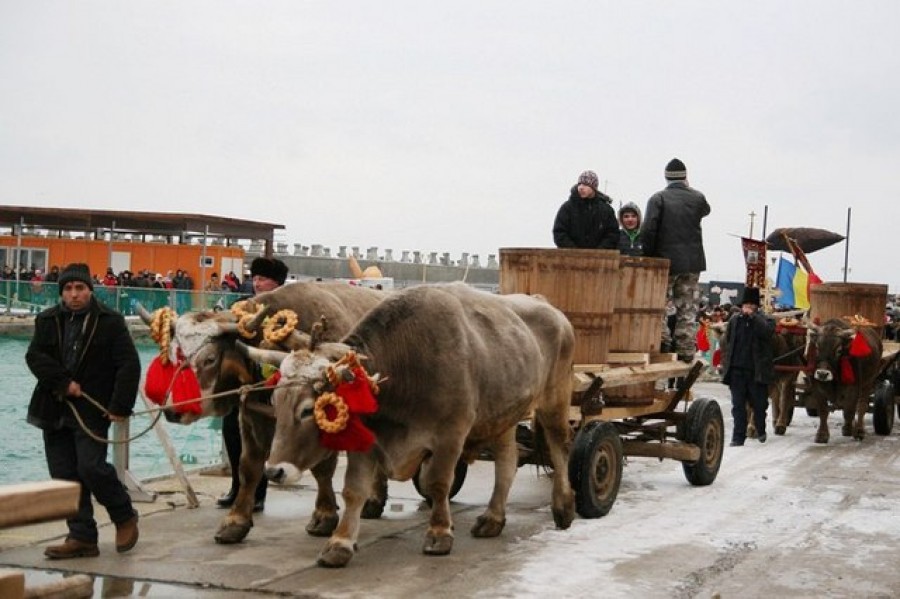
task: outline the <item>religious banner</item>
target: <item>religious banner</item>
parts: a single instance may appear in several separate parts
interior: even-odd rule
[[[763,240],[757,240],[741,237],[746,269],[746,276],[745,285],[748,287],[766,288],[766,242]]]

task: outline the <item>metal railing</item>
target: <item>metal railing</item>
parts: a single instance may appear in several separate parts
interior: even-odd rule
[[[170,307],[180,314],[195,310],[225,308],[246,295],[232,292],[145,288],[141,287],[112,287],[96,284],[94,288],[94,296],[101,302],[127,316],[136,315],[138,302],[150,311],[163,307]],[[30,281],[2,280],[0,284],[0,313],[34,314],[57,303],[60,298],[57,283]]]

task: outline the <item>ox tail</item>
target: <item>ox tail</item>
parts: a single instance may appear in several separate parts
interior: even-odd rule
[[[552,470],[550,462],[550,456],[543,428],[536,417],[533,421],[533,428],[529,431],[531,435],[531,461],[539,472],[546,474],[550,474]],[[519,435],[519,429],[517,429],[517,443]]]

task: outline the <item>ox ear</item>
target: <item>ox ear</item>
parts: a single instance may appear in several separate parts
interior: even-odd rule
[[[307,350],[311,351],[314,349],[315,337],[302,332],[295,330],[281,343],[288,349],[292,351],[301,350]]]
[[[238,340],[236,346],[240,353],[260,364],[268,364],[280,366],[282,362],[290,353],[277,350],[267,350],[251,347]]]

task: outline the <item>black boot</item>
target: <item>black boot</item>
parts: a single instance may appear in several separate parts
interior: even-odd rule
[[[220,508],[230,508],[234,503],[236,499],[237,490],[232,488],[225,494],[219,497],[216,501],[216,505]]]

